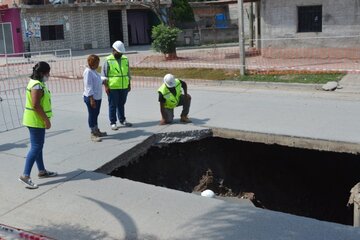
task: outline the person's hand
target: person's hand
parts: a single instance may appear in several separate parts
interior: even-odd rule
[[[188,94],[186,94],[185,97],[189,100],[191,100],[191,96]]]
[[[108,96],[110,93],[110,91],[109,87],[105,87],[105,91]]]
[[[162,118],[160,121],[159,125],[166,125],[167,124],[165,120],[165,119]]]
[[[90,102],[91,107],[95,109],[96,107],[96,103],[94,99],[92,98],[91,97]]]
[[[45,121],[45,129],[50,129],[51,127],[51,123],[49,119],[47,118]]]
[[[132,91],[131,90],[131,85],[129,84],[128,88],[128,92]]]
[[[106,85],[108,80],[108,78],[107,77],[101,76],[102,84]]]

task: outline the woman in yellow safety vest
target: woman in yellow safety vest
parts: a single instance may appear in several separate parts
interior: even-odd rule
[[[25,184],[26,188],[34,189],[39,187],[31,181],[30,175],[33,164],[36,162],[39,171],[38,176],[40,178],[53,177],[57,175],[57,173],[46,170],[43,160],[43,148],[45,137],[45,129],[50,129],[51,125],[50,118],[52,117],[51,96],[49,91],[45,83],[48,80],[50,72],[50,67],[48,63],[44,62],[39,62],[33,67],[33,71],[26,89],[26,101],[23,119],[23,125],[29,128],[31,146],[26,158],[24,172],[19,178],[20,181]]]

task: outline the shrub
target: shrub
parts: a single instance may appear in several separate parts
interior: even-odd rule
[[[152,29],[152,38],[153,40],[152,44],[152,48],[156,51],[164,54],[167,55],[167,54],[176,56],[176,43],[177,37],[181,30],[177,28],[172,28],[163,24],[159,24],[161,25],[154,26]]]

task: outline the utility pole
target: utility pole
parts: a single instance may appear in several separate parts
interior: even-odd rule
[[[239,48],[240,52],[239,56],[240,60],[240,76],[244,76],[245,74],[245,53],[244,30],[244,23],[243,4],[243,0],[238,0],[238,15],[239,41]]]

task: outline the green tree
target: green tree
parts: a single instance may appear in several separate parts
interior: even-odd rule
[[[176,51],[176,43],[177,37],[181,30],[177,28],[173,28],[165,25],[163,24],[159,24],[161,25],[154,26],[152,29],[152,37],[153,41],[152,44],[152,48],[156,51],[164,54],[166,59],[168,60],[177,58]]]
[[[187,0],[173,0],[172,2],[172,6],[170,11],[171,13],[170,15],[172,20],[175,24],[177,26],[180,24],[178,23],[187,22],[193,22],[194,20],[194,16],[193,11]]]

